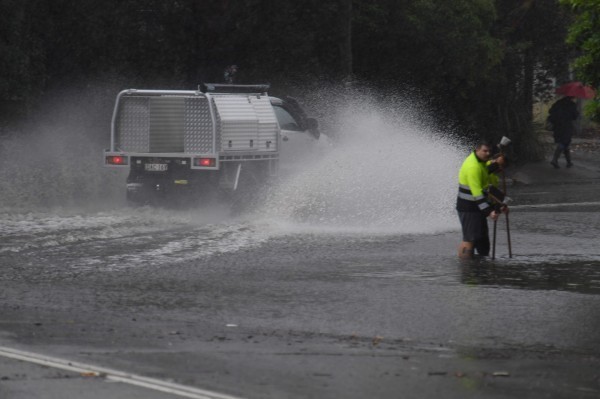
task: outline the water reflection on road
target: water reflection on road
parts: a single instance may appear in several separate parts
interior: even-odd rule
[[[523,263],[519,261],[511,262],[493,262],[484,260],[465,263],[462,268],[461,277],[461,282],[470,285],[479,285],[497,287],[505,287],[535,290],[553,290],[575,292],[589,294],[600,295],[600,262],[592,262],[588,260],[576,261],[569,263],[545,263],[541,264],[529,263]]]

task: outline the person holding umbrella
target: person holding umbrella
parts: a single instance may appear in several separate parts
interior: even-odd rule
[[[575,99],[580,98],[588,99],[594,97],[595,93],[593,89],[578,82],[570,82],[559,87],[556,91],[557,94],[562,94],[564,97],[554,103],[550,109],[548,119],[552,125],[553,134],[556,145],[551,164],[556,169],[560,168],[558,162],[561,153],[564,153],[568,168],[573,167],[570,151],[570,144],[575,128],[574,123],[579,116]]]
[[[553,104],[549,111],[549,121],[552,123],[553,135],[556,146],[551,163],[556,169],[560,168],[558,160],[562,152],[567,162],[568,169],[573,165],[570,153],[570,145],[573,133],[575,128],[573,123],[579,116],[576,105],[572,96],[565,96]]]

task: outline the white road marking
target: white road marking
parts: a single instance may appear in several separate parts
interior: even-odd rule
[[[587,206],[600,205],[600,201],[596,201],[592,202],[587,202],[565,203],[556,203],[540,204],[520,205],[508,206],[512,209],[538,208],[548,208],[568,206]]]
[[[65,370],[80,373],[92,373],[107,380],[115,381],[163,392],[183,397],[195,399],[240,399],[242,398],[206,390],[187,386],[151,378],[141,376],[112,369],[82,363],[14,349],[6,347],[0,346],[0,356]]]

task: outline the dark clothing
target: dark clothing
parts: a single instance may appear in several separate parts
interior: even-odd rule
[[[575,128],[573,122],[579,117],[576,104],[568,97],[564,97],[553,104],[549,111],[549,119],[553,126],[554,138],[555,143],[560,144],[565,148],[569,147]]]
[[[477,253],[482,256],[488,256],[490,248],[489,231],[486,216],[481,212],[457,211],[462,228],[463,236],[463,241],[468,242],[472,242]]]
[[[552,159],[550,163],[556,168],[560,168],[558,162],[560,155],[564,153],[567,163],[567,167],[571,167],[573,164],[570,155],[570,144],[575,128],[573,122],[577,119],[579,115],[576,104],[568,97],[563,97],[563,98],[554,103],[550,109],[548,120],[553,124],[554,140],[557,145]]]

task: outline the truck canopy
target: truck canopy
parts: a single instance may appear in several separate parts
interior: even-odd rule
[[[196,154],[225,154],[231,152],[276,152],[278,148],[279,126],[267,93],[204,93],[199,91],[123,90],[117,97],[112,123],[111,136],[111,151],[127,153]]]

